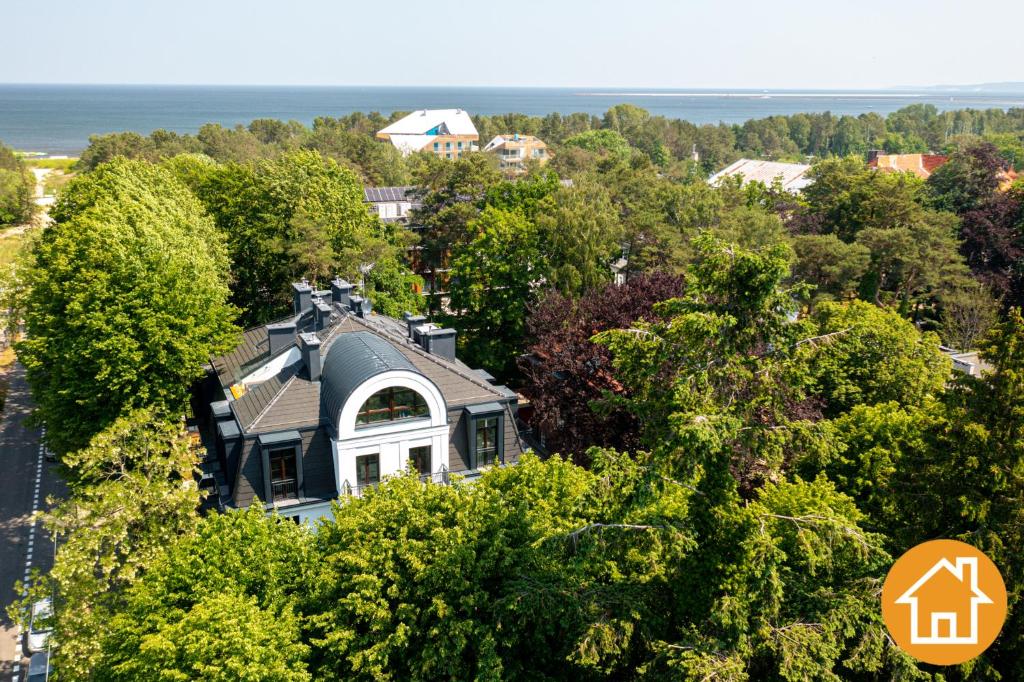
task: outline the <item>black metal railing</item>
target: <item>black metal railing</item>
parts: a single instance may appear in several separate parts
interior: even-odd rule
[[[290,478],[276,480],[271,482],[273,500],[276,501],[297,498],[297,483],[296,479]]]
[[[346,479],[343,483],[340,492],[342,496],[354,496],[358,497],[368,490],[379,486],[379,481],[359,484],[354,485]],[[448,467],[442,466],[438,471],[419,475],[418,478],[421,482],[447,485],[451,482]]]

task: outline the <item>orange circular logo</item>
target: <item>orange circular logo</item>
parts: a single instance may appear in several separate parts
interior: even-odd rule
[[[933,540],[918,545],[905,552],[894,564],[887,575],[882,592],[882,615],[890,634],[901,649],[921,661],[937,665],[953,665],[965,662],[977,656],[990,646],[1000,632],[1007,613],[1007,596],[1004,582],[995,564],[983,553],[970,545],[955,540]]]

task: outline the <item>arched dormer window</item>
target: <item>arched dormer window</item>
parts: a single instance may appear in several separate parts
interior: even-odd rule
[[[424,398],[419,393],[412,389],[399,386],[384,388],[370,396],[362,406],[357,414],[356,421],[357,427],[410,419],[426,418],[430,416],[429,408]]]

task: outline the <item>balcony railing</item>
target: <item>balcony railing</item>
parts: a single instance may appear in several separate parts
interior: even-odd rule
[[[341,495],[360,497],[367,490],[378,486],[380,482],[353,485],[347,479],[342,483]],[[421,482],[445,485],[449,484],[450,480],[449,472],[447,467],[442,466],[440,470],[436,472],[423,474],[417,476]]]
[[[276,501],[295,498],[297,495],[297,483],[296,479],[281,479],[271,482],[273,500]]]

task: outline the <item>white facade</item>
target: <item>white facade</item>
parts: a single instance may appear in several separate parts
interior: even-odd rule
[[[365,455],[378,455],[379,479],[405,471],[408,466],[410,449],[429,445],[431,449],[430,472],[438,478],[449,469],[449,434],[446,405],[443,396],[434,384],[418,373],[406,370],[391,370],[368,379],[349,396],[338,419],[339,431],[332,440],[332,452],[337,491],[358,488],[356,458]],[[389,387],[400,387],[414,390],[424,398],[429,410],[429,417],[368,425],[356,426],[356,417],[363,404],[375,393]]]

